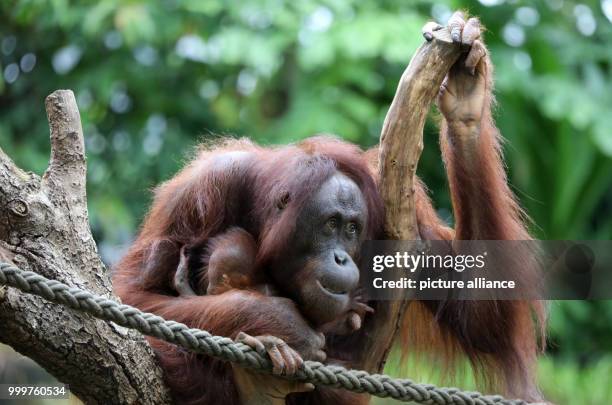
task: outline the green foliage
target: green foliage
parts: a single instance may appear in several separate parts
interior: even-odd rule
[[[252,1],[236,3],[168,0],[160,3],[108,0],[96,2],[59,0],[50,2],[18,1],[0,6],[3,79],[0,94],[2,105],[0,135],[4,148],[23,165],[39,172],[45,168],[48,146],[42,100],[52,90],[62,87],[74,88],[81,108],[90,158],[90,196],[92,220],[98,239],[113,245],[132,235],[147,204],[147,190],[176,171],[187,151],[201,139],[216,134],[247,135],[263,143],[286,143],[320,132],[335,133],[368,147],[376,142],[381,123],[399,77],[412,52],[421,43],[420,28],[430,15],[444,20],[452,8],[467,7],[488,25],[487,39],[497,70],[499,125],[509,141],[507,149],[513,182],[538,227],[534,230],[544,238],[608,237],[612,232],[612,219],[600,214],[612,198],[607,176],[612,160],[611,116],[612,90],[609,78],[611,25],[602,12],[603,3],[593,2],[590,8],[571,2],[545,2],[532,6],[504,3],[490,8],[474,2],[431,2],[373,1]],[[434,127],[430,125],[421,171],[444,213],[451,211],[435,142]],[[15,82],[9,72],[21,64]],[[584,33],[576,29],[582,15]],[[592,34],[588,22],[597,24]]]
[[[43,97],[58,88],[72,88],[77,96],[86,137],[89,167],[88,192],[92,227],[105,261],[114,262],[133,236],[150,200],[150,189],[175,173],[198,142],[224,135],[248,136],[263,144],[289,143],[319,132],[334,133],[366,147],[374,145],[400,75],[413,52],[422,41],[419,28],[431,17],[444,21],[452,9],[467,8],[487,25],[486,39],[496,68],[498,125],[508,141],[505,147],[512,184],[526,210],[534,220],[534,231],[541,239],[609,239],[612,235],[612,190],[610,176],[612,169],[612,1],[547,0],[535,3],[498,0],[465,1],[339,0],[314,1],[252,0],[237,2],[186,0],[140,1],[15,0],[0,3],[0,146],[23,167],[41,174],[46,167],[49,151]],[[611,349],[610,303],[571,302],[552,305],[553,350],[562,356],[590,362]],[[425,136],[426,147],[418,170],[430,188],[442,216],[452,222],[451,206],[436,139],[435,119],[429,121]]]

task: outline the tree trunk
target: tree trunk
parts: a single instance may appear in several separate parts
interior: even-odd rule
[[[14,263],[19,267],[114,299],[109,273],[99,258],[89,227],[85,187],[86,179],[86,163],[83,137],[78,109],[72,91],[58,90],[46,98],[46,106],[51,132],[51,158],[49,166],[43,177],[21,171],[0,148],[0,260]],[[45,301],[41,298],[0,287],[0,340],[39,363],[86,403],[170,403],[169,394],[162,381],[162,373],[149,346],[140,334]],[[437,31],[433,41],[425,44],[418,50],[402,77],[382,130],[380,153],[381,192],[386,206],[386,232],[390,239],[418,239],[414,200],[414,174],[423,147],[422,132],[427,113],[446,73],[459,56],[459,46],[450,42],[448,30]],[[362,367],[370,371],[382,370],[407,301],[399,299],[391,302],[375,315],[371,326],[373,333],[367,344]]]
[[[51,130],[51,158],[49,166],[43,177],[21,171],[0,149],[0,259],[11,262],[23,269],[33,271],[76,287],[84,288],[105,296],[114,298],[109,273],[99,258],[89,227],[85,186],[86,180],[86,163],[80,118],[73,92],[60,89],[48,96],[45,103]],[[48,302],[43,299],[8,288],[0,291],[0,340],[34,360],[62,382],[69,385],[70,390],[86,403],[116,404],[139,403],[169,403],[168,392],[162,381],[162,372],[142,335],[114,324],[96,320],[91,317]]]

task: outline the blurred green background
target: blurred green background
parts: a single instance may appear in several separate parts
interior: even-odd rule
[[[331,0],[322,2],[270,0],[231,2],[200,0],[119,1],[17,0],[0,2],[0,145],[21,167],[42,174],[48,163],[49,149],[44,97],[58,87],[75,90],[85,131],[88,160],[88,192],[91,226],[105,262],[115,263],[133,237],[150,201],[150,189],[176,172],[200,140],[226,135],[248,136],[263,144],[287,143],[321,132],[333,133],[366,147],[376,144],[383,119],[403,69],[422,40],[420,28],[429,18],[444,23],[454,9],[463,8],[480,17],[487,28],[486,37],[496,69],[498,126],[508,140],[505,149],[512,186],[534,222],[533,233],[541,239],[612,239],[612,0],[583,1],[551,0],[534,2],[494,0],[467,1]],[[559,403],[606,404],[612,399],[612,302],[552,302],[548,356],[541,361],[541,383],[548,398]],[[452,222],[449,195],[437,144],[434,113],[426,128],[424,153],[418,171],[429,186],[441,216]],[[0,382],[13,382],[9,377],[22,361],[5,348],[0,350]],[[387,371],[395,375],[403,374],[391,365]],[[435,382],[438,376],[423,376]]]

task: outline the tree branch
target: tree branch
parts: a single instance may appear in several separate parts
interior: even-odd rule
[[[86,170],[84,140],[80,116],[74,95],[71,90],[58,90],[46,97],[45,106],[50,127],[51,155],[49,167],[43,178],[46,180],[53,177],[61,179],[67,176],[76,176],[83,186],[78,191],[84,194],[85,170]]]
[[[393,100],[385,119],[381,133],[379,163],[380,189],[385,205],[385,231],[388,239],[397,240],[419,240],[419,236],[415,202],[415,175],[417,166],[423,147],[423,129],[427,115],[445,76],[460,54],[460,45],[452,42],[449,31],[445,28],[435,32],[432,42],[426,42],[417,50],[401,78]],[[398,295],[395,300],[386,302],[380,306],[368,327],[372,332],[363,352],[367,354],[361,365],[368,371],[381,372],[398,330],[408,300],[402,295]]]
[[[0,259],[51,278],[116,299],[113,293],[109,274],[99,258],[96,246],[89,229],[85,187],[86,175],[84,143],[79,114],[72,91],[62,90],[53,93],[45,100],[51,131],[51,162],[43,178],[21,171],[0,149]],[[68,384],[72,392],[86,403],[170,403],[169,394],[162,381],[162,373],[149,346],[141,335],[114,324],[94,320],[90,317],[9,288],[0,293],[0,341],[9,345],[37,362],[62,382]]]

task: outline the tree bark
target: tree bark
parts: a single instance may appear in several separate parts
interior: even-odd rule
[[[73,92],[59,89],[47,97],[45,103],[51,131],[51,158],[49,166],[42,178],[32,173],[27,173],[18,168],[0,148],[0,260],[11,262],[23,269],[37,272],[47,277],[115,299],[109,273],[99,258],[89,227],[86,194],[86,162],[80,118]],[[39,363],[60,381],[69,385],[70,390],[86,403],[96,404],[169,403],[169,394],[163,383],[161,371],[150,348],[141,334],[47,302],[43,299],[8,288],[0,291],[0,340]]]
[[[392,240],[420,240],[415,205],[415,175],[417,166],[423,147],[423,129],[428,112],[444,78],[461,53],[460,45],[452,42],[448,28],[434,32],[434,40],[425,43],[417,50],[401,78],[392,103],[384,121],[380,139],[379,156],[380,191],[385,205],[385,228],[386,238]],[[371,372],[382,372],[388,355],[398,331],[406,305],[410,301],[399,289],[394,300],[388,301],[379,307],[368,328],[371,332],[363,352],[367,354],[361,362],[364,369]]]
[[[47,97],[46,106],[51,132],[51,158],[49,166],[43,177],[20,170],[0,148],[0,260],[11,262],[19,267],[114,299],[109,273],[99,258],[89,227],[86,197],[86,163],[83,137],[78,109],[72,91],[58,90]],[[152,403],[159,404],[170,403],[169,394],[162,381],[162,373],[149,346],[140,334],[111,323],[99,321],[12,289],[0,288],[0,340],[39,363],[86,403]],[[422,133],[427,113],[445,75],[460,54],[459,45],[451,43],[448,31],[444,29],[435,33],[434,39],[419,48],[402,77],[382,129],[380,149],[380,165],[381,191],[386,207],[386,232],[389,239],[408,240],[418,239],[414,194],[414,175],[423,146]],[[368,371],[382,371],[406,304],[405,296],[380,308],[369,327],[372,331],[361,366]]]

